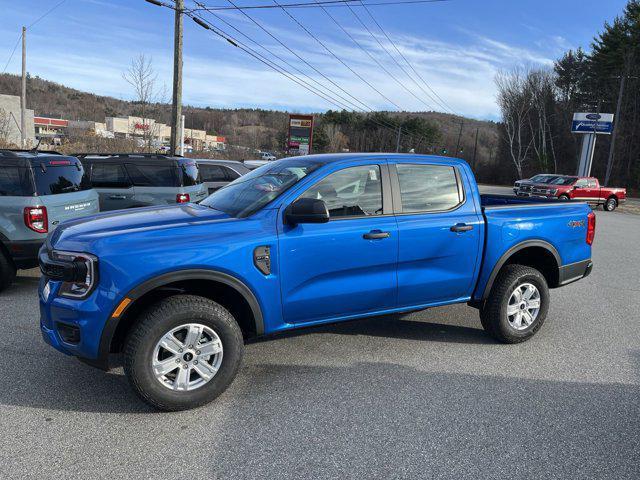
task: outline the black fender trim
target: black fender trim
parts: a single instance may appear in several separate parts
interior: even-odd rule
[[[129,291],[124,298],[129,298],[131,301],[118,317],[114,317],[112,312],[107,320],[101,338],[99,348],[99,356],[97,360],[91,362],[99,365],[104,369],[107,364],[110,353],[111,342],[120,321],[129,308],[142,296],[155,289],[175,282],[187,280],[207,280],[219,282],[233,288],[244,297],[251,309],[255,320],[256,336],[261,336],[264,332],[264,324],[262,312],[258,301],[251,289],[241,281],[229,274],[207,269],[187,269],[167,273],[148,280]]]
[[[494,267],[488,280],[482,296],[482,300],[486,300],[492,288],[494,282],[500,270],[511,256],[520,251],[526,248],[535,247],[541,247],[553,254],[559,269],[562,267],[562,261],[560,256],[555,247],[551,244],[542,240],[528,240],[514,245],[502,255]]]

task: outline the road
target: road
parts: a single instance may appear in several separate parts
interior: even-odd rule
[[[382,318],[323,327],[247,345],[243,369],[228,391],[212,404],[194,411],[167,414],[151,411],[133,395],[120,369],[106,374],[48,348],[39,337],[35,277],[21,276],[13,287],[0,295],[0,316],[5,334],[0,340],[0,361],[5,377],[0,393],[0,478],[168,478],[299,479],[426,478],[637,479],[640,468],[640,361],[640,289],[638,280],[640,216],[598,211],[593,273],[588,279],[552,292],[552,304],[546,326],[530,342],[511,346],[496,344],[481,331],[476,311],[464,305],[435,309],[399,318]]]

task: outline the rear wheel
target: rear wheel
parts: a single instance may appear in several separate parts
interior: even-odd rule
[[[160,301],[143,314],[126,339],[124,351],[124,367],[126,375],[137,394],[147,403],[161,410],[170,411],[185,410],[206,404],[225,391],[235,377],[241,363],[244,345],[241,330],[232,315],[217,303],[202,297],[187,295],[177,295]]]
[[[500,342],[507,343],[517,343],[525,341],[534,335],[542,326],[546,318],[549,306],[549,293],[547,283],[543,275],[536,269],[520,265],[506,265],[497,277],[487,301],[480,311],[481,322],[485,330]]]
[[[14,280],[16,276],[16,269],[11,259],[2,251],[0,251],[0,292],[9,287]]]
[[[603,206],[604,210],[609,212],[613,211],[617,208],[618,204],[617,198],[612,196],[607,199]]]

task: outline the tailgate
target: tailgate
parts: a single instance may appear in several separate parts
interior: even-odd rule
[[[39,203],[47,208],[47,212],[50,229],[51,231],[59,224],[64,221],[78,218],[94,214],[99,212],[99,204],[97,192],[93,189],[76,192],[42,196],[39,199]]]

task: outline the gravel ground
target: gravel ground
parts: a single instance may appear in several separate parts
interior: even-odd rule
[[[464,305],[435,309],[398,318],[380,318],[317,328],[247,345],[244,366],[231,388],[211,405],[192,411],[170,414],[152,412],[133,395],[120,369],[105,374],[46,347],[38,334],[37,271],[25,272],[9,290],[0,294],[0,318],[6,334],[0,338],[0,364],[9,378],[0,389],[0,478],[184,478],[455,478],[560,478],[637,479],[640,471],[640,341],[639,316],[640,216],[598,211],[593,273],[588,279],[554,291],[548,322],[536,337],[522,345],[497,345],[481,331],[476,311]]]

